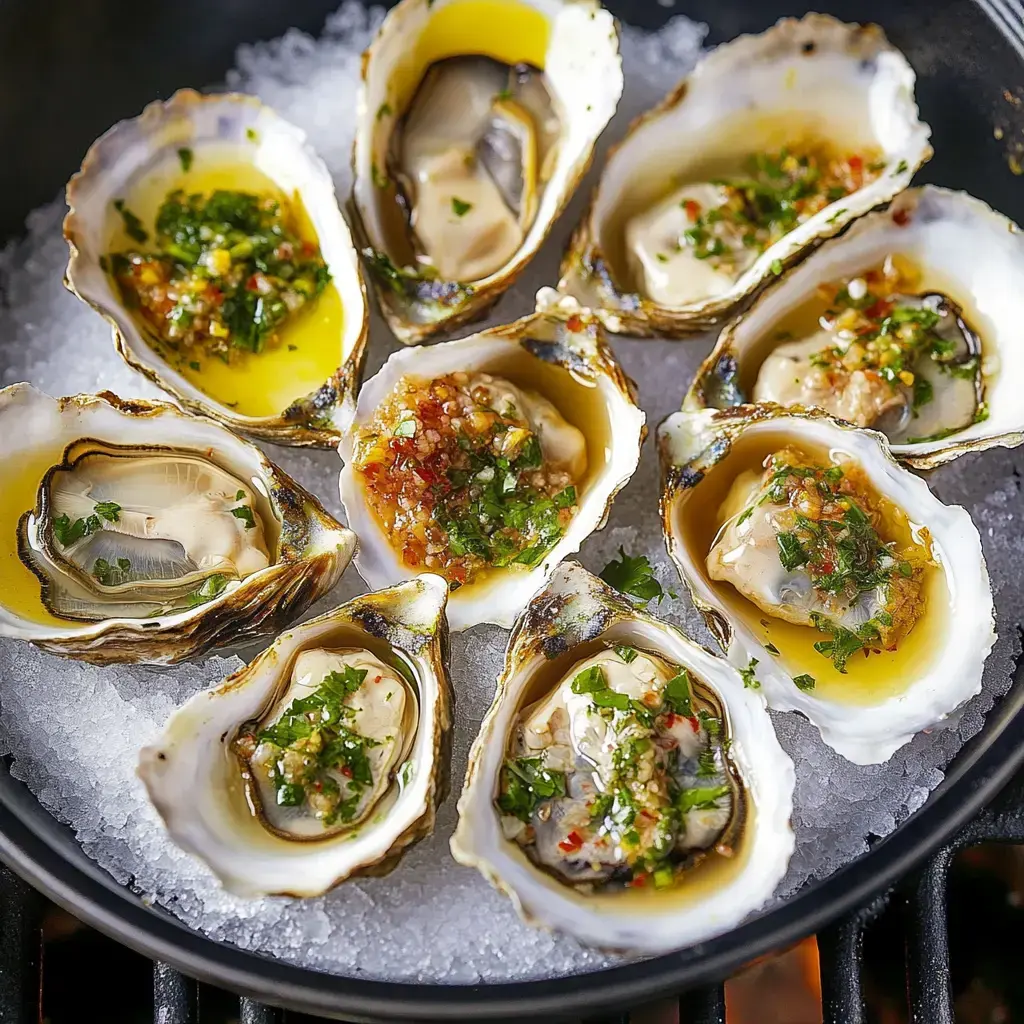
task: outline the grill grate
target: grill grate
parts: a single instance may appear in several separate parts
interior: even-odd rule
[[[985,842],[1024,844],[1024,775],[1022,771],[979,817],[898,886],[818,934],[824,1024],[864,1024],[867,1018],[862,990],[864,931],[885,908],[894,903],[903,910],[908,1005],[910,1024],[954,1024],[947,922],[947,888],[950,867],[957,852]],[[0,1024],[37,1024],[42,1018],[42,898],[15,874],[0,866]],[[199,988],[196,982],[163,963],[153,965],[154,1024],[199,1024]],[[725,1024],[725,998],[722,984],[684,993],[679,999],[681,1024]],[[281,1010],[244,998],[239,1000],[239,1024],[285,1024],[285,1015]],[[629,1024],[628,1013],[590,1019],[584,1024]]]

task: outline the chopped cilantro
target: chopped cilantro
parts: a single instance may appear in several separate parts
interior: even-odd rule
[[[241,505],[230,510],[232,515],[236,518],[241,520],[245,525],[246,530],[255,528],[256,524],[254,513],[251,507],[247,505]]]
[[[221,574],[213,574],[205,580],[199,588],[189,595],[186,601],[186,608],[193,608],[212,600],[224,591],[227,585],[227,578]]]
[[[139,243],[147,242],[149,236],[142,223],[141,219],[125,206],[123,199],[116,199],[113,204],[115,209],[121,216],[126,233],[130,238]]]
[[[793,677],[794,684],[802,691],[810,691],[814,689],[816,684],[815,677],[805,673]]]
[[[845,675],[847,662],[851,656],[864,649],[873,641],[881,638],[881,627],[891,623],[891,618],[886,612],[863,623],[854,631],[833,622],[823,615],[812,612],[812,622],[819,631],[829,634],[833,639],[814,643],[814,648],[818,653],[831,660],[835,668]]]
[[[452,212],[458,217],[462,217],[472,209],[472,204],[452,195],[451,202]]]
[[[600,573],[600,578],[614,588],[644,603],[656,598],[660,601],[664,598],[664,591],[654,572],[646,555],[633,557],[625,554],[624,548],[620,547],[620,557],[609,562]]]
[[[177,152],[182,171],[186,173],[190,170],[193,163],[194,155],[192,149],[185,147],[181,147]]]
[[[771,262],[770,268],[772,273],[777,276],[781,275],[783,271],[783,262],[777,258]]]
[[[634,648],[623,645],[618,645],[614,647],[615,653],[627,664],[632,663],[639,654]]]
[[[757,658],[751,658],[746,668],[739,670],[743,683],[746,688],[756,689],[760,687],[760,683],[756,678],[755,673],[755,669],[759,662]]]
[[[550,771],[544,768],[541,757],[508,759],[501,769],[500,778],[501,791],[497,801],[499,808],[504,812],[528,823],[539,805],[545,800],[566,795],[565,778],[563,773]]]
[[[92,574],[102,586],[115,586],[125,582],[125,578],[131,569],[131,563],[129,559],[119,556],[113,564],[106,559],[100,558],[95,561],[92,570]]]
[[[669,707],[673,713],[688,718],[693,717],[691,682],[689,672],[684,668],[666,684],[662,695],[665,705]]]
[[[595,706],[611,708],[621,711],[628,711],[632,705],[627,694],[618,692],[608,687],[605,675],[600,666],[594,665],[577,674],[572,681],[570,687],[573,693],[580,695],[589,695]]]
[[[721,799],[729,794],[730,790],[728,785],[710,787],[699,787],[683,790],[679,795],[676,801],[676,806],[680,814],[685,814],[693,810],[709,809],[715,806]]]

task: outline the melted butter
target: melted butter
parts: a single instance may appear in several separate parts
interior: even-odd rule
[[[735,881],[747,863],[754,831],[753,820],[756,810],[751,800],[744,798],[741,822],[727,827],[726,835],[733,834],[734,844],[729,854],[714,846],[684,873],[681,880],[672,888],[658,889],[652,885],[591,893],[581,892],[549,875],[531,861],[524,850],[513,843],[509,844],[532,868],[545,874],[557,888],[560,896],[577,902],[582,906],[621,910],[624,903],[644,909],[645,913],[677,913],[682,909],[700,903]],[[521,694],[518,709],[521,713],[541,700],[555,688],[564,677],[573,675],[575,669],[604,650],[607,644],[626,644],[658,660],[665,660],[660,652],[647,649],[620,624],[601,637],[578,646],[554,659],[541,661],[532,673],[532,678]],[[696,709],[705,709],[718,718],[723,714],[722,707],[701,679],[691,672],[692,697]]]
[[[154,350],[204,394],[242,415],[258,417],[278,415],[296,400],[317,390],[335,372],[342,361],[341,343],[345,317],[338,289],[332,281],[314,302],[286,320],[277,332],[277,343],[258,354],[239,352],[230,365],[204,353],[178,352],[150,335],[143,320],[136,319]],[[190,171],[184,173],[176,157],[159,165],[124,196],[127,207],[141,219],[151,239],[140,246],[126,235],[120,216],[111,209],[107,251],[150,248],[153,244],[153,227],[159,207],[170,191],[180,188],[190,192],[208,192],[219,189],[274,195],[287,203],[300,238],[318,244],[315,228],[297,192],[287,197],[270,178],[243,157],[237,148],[211,148],[196,152]]]
[[[676,526],[706,582],[713,588],[729,619],[742,621],[761,643],[774,645],[780,653],[775,657],[791,677],[806,673],[815,678],[814,697],[866,707],[900,695],[935,662],[948,632],[950,595],[940,566],[925,567],[921,594],[924,602],[923,614],[895,651],[859,652],[849,659],[845,675],[838,672],[829,659],[815,651],[813,644],[828,637],[812,627],[793,624],[767,615],[728,583],[709,579],[705,561],[717,535],[729,517],[742,508],[741,494],[750,494],[748,485],[760,478],[760,467],[765,457],[793,440],[781,434],[760,433],[740,438],[722,464],[700,484],[702,490],[677,513]],[[901,548],[924,543],[921,525],[912,522],[894,504],[881,501],[882,520],[879,531],[884,541],[896,541]],[[801,441],[800,450],[826,464],[842,464],[842,460]],[[758,657],[763,662],[773,657],[768,651]]]
[[[18,524],[22,515],[35,506],[37,492],[42,479],[48,469],[59,461],[62,453],[59,449],[40,449],[19,454],[17,468],[5,468],[3,494],[0,500],[0,601],[7,610],[23,618],[42,625],[67,625],[67,621],[50,614],[41,602],[39,580],[22,562],[18,553]]]

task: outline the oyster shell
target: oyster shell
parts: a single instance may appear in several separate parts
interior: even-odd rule
[[[388,15],[364,59],[353,160],[355,175],[352,202],[354,222],[383,313],[398,340],[411,345],[481,317],[534,255],[588,167],[596,140],[614,112],[624,84],[613,17],[594,0],[518,0],[496,4],[489,0],[402,0]]]
[[[685,399],[684,409],[723,408],[749,400],[820,407],[862,426],[874,426],[887,434],[893,453],[916,468],[928,469],[968,452],[1024,442],[1024,404],[1018,383],[1024,373],[1024,357],[1015,341],[1024,310],[1024,241],[1018,227],[974,197],[929,185],[899,194],[888,209],[867,215],[841,237],[831,240],[762,295],[744,315],[725,328]],[[866,339],[876,339],[877,358],[860,354]]]
[[[388,873],[408,846],[432,832],[436,809],[447,793],[451,696],[447,671],[446,584],[436,576],[424,575],[393,588],[361,596],[285,633],[248,665],[211,689],[197,694],[171,716],[157,741],[140,752],[138,772],[173,841],[208,865],[228,891],[244,896],[276,895],[317,896],[351,876]]]
[[[168,101],[151,103],[140,116],[118,123],[94,143],[67,189],[68,212],[63,230],[71,252],[66,277],[68,287],[110,322],[118,352],[126,362],[191,411],[204,414],[253,437],[282,444],[327,447],[337,442],[343,417],[352,404],[365,350],[368,312],[356,251],[338,206],[330,173],[308,144],[303,133],[253,97],[233,94],[204,96],[182,89]],[[196,199],[213,218],[207,199],[232,191],[257,196],[260,210],[217,210],[218,233],[228,240],[214,250],[182,215]],[[267,265],[230,295],[221,286],[252,257],[251,239],[226,247],[236,234],[263,238],[286,263],[276,279]],[[298,260],[289,231],[313,253],[307,274]],[[189,192],[169,214],[166,202],[176,188]],[[170,256],[145,262],[155,245]],[[125,260],[124,282],[116,272],[115,261]],[[138,293],[126,290],[128,281],[141,282]],[[213,319],[218,308],[230,330]],[[195,291],[209,276],[211,291]],[[251,297],[251,310],[236,296]]]
[[[355,564],[371,589],[409,578],[421,569],[440,572],[454,585],[447,612],[451,629],[458,630],[486,621],[508,627],[561,559],[577,550],[587,535],[603,526],[613,497],[635,471],[646,427],[633,387],[616,361],[595,318],[568,300],[512,323],[429,348],[396,352],[361,389],[354,421],[338,449],[344,462],[339,485],[348,520],[362,539]]]
[[[173,663],[198,656],[217,646],[242,646],[286,625],[333,586],[352,556],[356,536],[329,517],[317,500],[266,459],[260,451],[209,419],[194,417],[167,403],[122,400],[108,392],[54,400],[25,383],[0,390],[0,434],[7,439],[0,453],[7,558],[0,601],[0,634],[33,642],[48,651],[98,663]]]
[[[919,120],[913,93],[915,73],[877,26],[846,25],[827,15],[810,14],[800,19],[784,19],[763,34],[744,36],[716,48],[661,104],[640,118],[609,157],[588,211],[567,248],[558,289],[601,311],[610,330],[623,333],[675,337],[718,323],[772,278],[857,217],[896,195],[931,154],[928,126]]]
[[[923,481],[895,463],[880,434],[856,428],[821,412],[745,406],[726,410],[673,414],[659,429],[659,445],[665,482],[661,506],[667,546],[693,599],[732,664],[749,672],[776,711],[799,711],[818,728],[824,741],[851,761],[862,764],[882,763],[918,732],[934,727],[980,689],[983,667],[995,639],[992,596],[979,534],[964,508],[942,505]]]
[[[726,932],[766,902],[783,876],[795,844],[791,824],[794,767],[776,739],[761,695],[745,688],[737,672],[671,626],[639,610],[576,563],[563,563],[515,625],[494,701],[473,744],[451,849],[458,862],[477,868],[497,888],[508,895],[526,922],[565,931],[592,946],[660,954]]]

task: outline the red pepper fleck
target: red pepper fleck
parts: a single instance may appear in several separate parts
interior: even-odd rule
[[[304,256],[312,256],[316,251],[316,245],[312,242],[308,240],[304,240],[301,245],[301,250]]]
[[[569,331],[574,333],[581,331],[583,327],[583,321],[578,315],[572,315],[567,319],[566,326]]]
[[[374,682],[379,684],[381,682],[383,677],[381,675],[377,675],[374,680]]]
[[[863,168],[863,158],[857,154],[850,157],[848,162],[851,170],[855,173],[860,173]]]
[[[700,728],[700,723],[697,717],[693,716],[689,716],[687,720],[690,724],[692,729],[695,733],[698,733]]]
[[[352,772],[350,768],[346,765],[340,769],[341,774],[347,778],[352,778]]]
[[[671,729],[675,723],[676,715],[672,712],[668,712],[665,716],[665,722],[666,728]]]
[[[253,274],[246,282],[245,289],[251,292],[257,292],[259,289],[259,280],[257,275]]]
[[[646,883],[646,875],[641,874],[634,878],[629,884],[630,886],[635,887],[643,887]]]
[[[870,319],[875,320],[882,319],[890,314],[893,303],[883,299],[879,299],[864,311],[864,315]]]
[[[701,210],[700,204],[696,201],[691,199],[688,199],[683,202],[683,208],[688,217],[693,221],[696,221],[700,214]]]
[[[905,226],[909,220],[909,214],[906,210],[900,209],[893,212],[892,217],[893,221],[899,226]]]
[[[583,844],[583,838],[574,830],[568,834],[566,839],[558,844],[559,848],[565,852],[574,852],[580,849]]]

